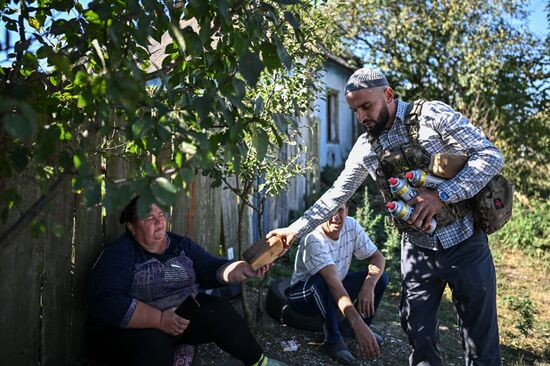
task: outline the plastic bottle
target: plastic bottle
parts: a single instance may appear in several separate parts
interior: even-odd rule
[[[409,220],[414,210],[414,208],[399,200],[395,201],[386,202],[386,206],[390,214],[394,217],[406,222]],[[435,230],[437,226],[437,222],[433,218],[430,225],[428,230],[424,231],[419,228],[416,228],[420,231],[424,232],[428,234],[432,234]]]
[[[405,178],[413,185],[419,187],[423,187],[433,189],[437,189],[438,185],[445,181],[445,179],[434,176],[426,173],[426,172],[419,169],[415,169],[417,170],[410,171],[405,174]]]
[[[412,189],[405,179],[396,178],[392,176],[388,181],[390,185],[390,190],[393,194],[398,196],[404,200],[408,201],[416,197],[417,193],[414,189]]]

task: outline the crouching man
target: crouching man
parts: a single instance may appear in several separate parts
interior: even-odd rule
[[[298,249],[289,295],[290,306],[298,312],[307,315],[320,314],[324,320],[324,328],[325,342],[329,355],[341,363],[346,364],[352,363],[355,359],[343,340],[342,336],[354,335],[362,352],[370,357],[380,357],[380,344],[382,339],[369,328],[388,282],[388,275],[384,272],[385,260],[383,256],[356,220],[348,216],[348,207],[344,203],[331,218],[302,239]],[[353,254],[358,260],[368,260],[368,270],[358,272],[348,273]],[[339,310],[345,319],[339,327]]]

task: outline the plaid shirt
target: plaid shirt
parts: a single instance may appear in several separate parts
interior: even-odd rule
[[[440,184],[438,189],[448,194],[451,202],[458,202],[472,197],[487,184],[490,179],[499,172],[504,163],[502,156],[496,147],[485,138],[484,134],[470,123],[468,119],[442,102],[432,101],[424,103],[419,121],[418,141],[424,150],[430,154],[441,153],[465,154],[469,156],[467,164],[455,177]],[[301,236],[307,234],[329,218],[341,205],[347,201],[369,174],[375,179],[375,173],[379,163],[375,152],[369,142],[369,136],[365,133],[358,138],[348,157],[343,171],[330,189],[289,228]],[[439,242],[444,249],[458,244],[472,235],[474,227],[473,217],[471,212],[464,217],[444,227],[438,227],[432,236],[419,232],[408,232],[403,234],[403,240],[418,246],[436,250]],[[408,103],[396,100],[397,110],[394,123],[389,131],[384,131],[378,139],[383,149],[394,148],[409,141],[404,119]]]

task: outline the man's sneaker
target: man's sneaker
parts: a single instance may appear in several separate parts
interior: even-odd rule
[[[346,365],[351,364],[356,360],[342,339],[340,339],[337,343],[331,344],[325,343],[326,347],[330,357],[336,360],[341,363]]]

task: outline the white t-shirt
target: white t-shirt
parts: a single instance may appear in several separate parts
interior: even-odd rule
[[[291,286],[300,281],[305,281],[325,267],[332,264],[336,265],[340,280],[344,279],[348,272],[353,255],[360,260],[367,258],[374,254],[377,249],[376,245],[372,241],[355,219],[347,216],[345,222],[340,232],[339,238],[335,240],[330,239],[324,232],[321,225],[301,240],[296,257],[294,271],[291,281]]]

